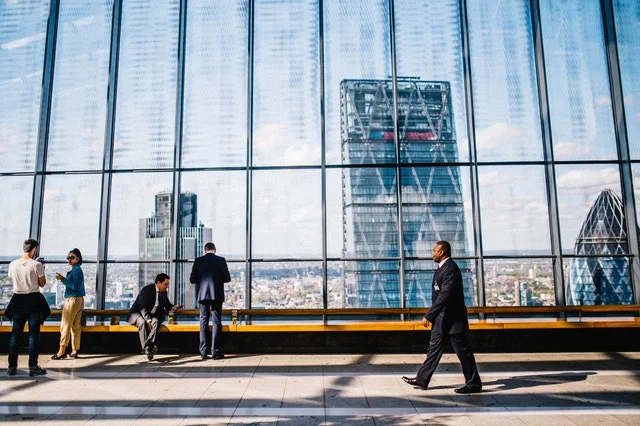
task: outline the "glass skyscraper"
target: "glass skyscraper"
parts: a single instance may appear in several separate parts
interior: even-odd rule
[[[354,283],[355,287],[345,289],[346,305],[367,308],[399,307],[401,293],[396,261],[382,259],[399,257],[397,194],[397,171],[395,167],[375,167],[395,162],[396,156],[393,97],[393,85],[391,80],[343,80],[341,84],[342,146],[342,164],[370,164],[368,168],[344,168],[342,174],[344,241],[343,256],[377,260],[345,262],[344,275],[356,278],[344,281]],[[446,82],[403,79],[398,82],[398,124],[401,161],[405,163],[436,164],[430,167],[403,167],[401,177],[403,242],[406,256],[415,251],[428,253],[435,241],[446,240],[450,242],[454,256],[463,257],[467,255],[464,208],[459,167],[446,164],[458,162],[458,152],[455,134],[450,85]],[[425,306],[431,303],[431,283],[434,266],[424,262],[408,274],[405,280],[407,306]],[[475,301],[470,269],[466,268],[464,259],[460,265],[463,271],[466,303],[472,305]]]
[[[605,190],[599,194],[590,209],[575,244],[575,254],[579,256],[583,255],[599,257],[578,257],[572,260],[570,276],[570,281],[567,288],[567,304],[574,305],[632,304],[633,300],[633,293],[631,279],[629,273],[629,262],[627,257],[615,257],[611,255],[628,255],[628,248],[625,218],[621,199],[612,190]]]

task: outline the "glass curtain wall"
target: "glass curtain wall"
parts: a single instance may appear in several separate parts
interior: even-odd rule
[[[0,2],[0,135],[0,195],[12,208],[0,211],[0,310],[13,293],[6,269],[28,237],[38,238],[48,263],[46,294],[53,308],[61,306],[63,292],[52,273],[65,270],[67,252],[77,246],[84,254],[88,308],[127,309],[141,288],[161,272],[172,273],[173,300],[193,309],[197,303],[188,273],[209,240],[228,261],[232,280],[226,288],[228,308],[419,308],[431,306],[432,246],[438,240],[448,240],[462,272],[468,306],[523,306],[638,303],[632,258],[638,253],[626,213],[634,211],[634,194],[640,194],[639,32],[640,8],[632,0],[498,0],[303,0],[98,0]],[[631,169],[626,174],[614,117],[615,104],[623,108]],[[614,76],[605,42],[608,29],[613,32],[620,74]],[[608,9],[615,22],[604,21]],[[619,82],[623,93],[611,90]]]

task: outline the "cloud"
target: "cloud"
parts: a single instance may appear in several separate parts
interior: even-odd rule
[[[261,127],[255,131],[254,136],[253,143],[255,155],[272,159],[272,162],[282,164],[293,164],[297,165],[308,164],[318,164],[320,161],[320,145],[307,142],[296,137],[297,132],[290,129],[285,125],[278,123],[273,123]]]
[[[601,106],[607,106],[611,104],[611,100],[609,96],[598,96],[595,101],[596,105]]]
[[[479,174],[479,180],[482,186],[491,186],[505,183],[504,182],[504,176],[500,174],[497,170],[492,170],[490,171],[481,171]]]
[[[73,25],[77,27],[83,26],[87,26],[91,25],[94,21],[94,17],[95,16],[91,15],[86,17],[78,19],[74,21],[73,20]]]
[[[17,48],[24,47],[30,44],[44,39],[46,35],[45,31],[30,36],[8,42],[2,44],[0,47],[5,50],[12,50]]]
[[[632,105],[634,101],[634,97],[631,95],[626,95],[628,96],[624,96],[624,101],[625,105]]]
[[[587,154],[591,153],[592,148],[588,145],[584,145],[577,142],[571,141],[561,141],[554,144],[554,155],[562,157],[573,157],[576,153]]]
[[[617,169],[610,167],[611,168],[597,169],[592,169],[572,170],[563,174],[557,178],[557,183],[559,188],[568,189],[575,189],[593,187],[604,187],[612,185],[615,188],[619,187],[619,177]]]
[[[486,128],[476,131],[476,143],[478,149],[489,150],[497,149],[505,144],[511,143],[515,139],[524,136],[524,130],[519,127],[511,127],[505,122],[497,122]]]

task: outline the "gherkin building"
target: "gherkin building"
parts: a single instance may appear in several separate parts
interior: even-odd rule
[[[597,256],[599,257],[577,257],[573,259],[570,270],[570,279],[567,288],[567,305],[602,305],[631,304],[633,300],[632,285],[630,275],[630,265],[627,257],[616,257],[607,255],[628,255],[628,248],[625,218],[621,198],[610,190],[604,190],[598,196],[591,207],[583,224],[575,245],[575,255]]]

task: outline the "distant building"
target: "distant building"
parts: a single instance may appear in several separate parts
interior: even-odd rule
[[[369,308],[401,306],[398,261],[377,259],[400,257],[398,231],[398,207],[396,167],[383,167],[396,162],[392,80],[342,80],[341,85],[341,118],[342,165],[377,165],[381,167],[365,167],[343,168],[342,176],[343,206],[343,258],[379,258],[365,261],[354,260],[344,262],[345,294],[344,306]],[[402,79],[398,82],[398,120],[400,148],[401,176],[404,249],[407,256],[420,256],[430,258],[432,245],[439,240],[450,241],[454,257],[462,257],[467,255],[464,209],[459,167],[446,164],[459,161],[455,134],[449,82]],[[429,260],[405,262],[405,284],[408,307],[427,306],[431,304],[431,285],[435,264]],[[470,305],[476,304],[472,270],[465,261],[459,261],[465,285],[465,302]],[[410,167],[411,163],[437,163],[437,166]]]
[[[575,245],[575,256],[596,256],[600,257],[577,257],[573,259],[571,264],[569,282],[567,286],[567,305],[592,305],[629,304],[633,303],[633,297],[629,259],[625,257],[614,257],[610,255],[624,255],[629,254],[626,230],[626,222],[622,202],[619,196],[610,190],[604,190],[598,196],[591,207],[583,224]]]
[[[167,260],[172,258],[171,249],[171,192],[163,192],[155,195],[155,214],[151,217],[140,219],[139,234],[139,256],[141,260]],[[180,259],[192,259],[203,254],[204,243],[212,241],[212,229],[206,227],[198,221],[197,212],[197,195],[190,192],[180,194],[179,231],[178,250]],[[178,289],[178,296],[176,303],[186,306],[190,306],[191,300],[195,301],[195,292],[193,286],[189,284],[190,267],[179,262],[177,269],[177,276],[172,278],[172,282]],[[139,288],[154,282],[156,275],[160,273],[169,273],[169,265],[166,261],[162,263],[139,263]]]

